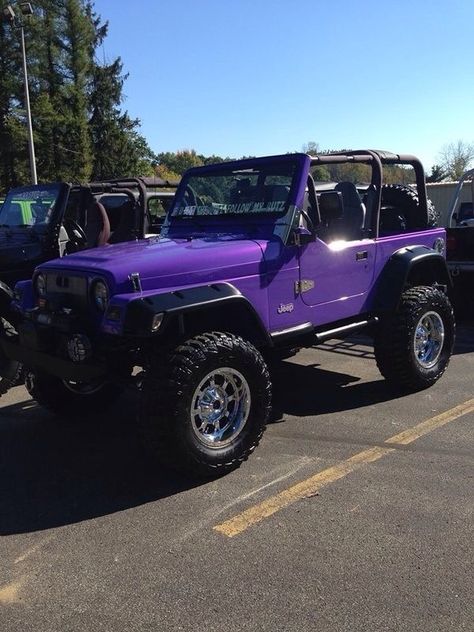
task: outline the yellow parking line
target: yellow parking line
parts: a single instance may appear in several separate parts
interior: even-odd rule
[[[474,398],[441,414],[427,420],[386,440],[387,447],[374,447],[363,451],[331,467],[326,469],[307,479],[246,510],[221,524],[214,526],[214,530],[228,537],[233,537],[241,533],[250,527],[300,499],[313,495],[321,488],[346,476],[364,465],[378,460],[397,449],[389,445],[406,445],[434,430],[466,414],[474,411]]]
[[[0,588],[0,605],[12,604],[19,601],[19,593],[25,581],[25,577],[20,577],[19,579],[8,584]]]

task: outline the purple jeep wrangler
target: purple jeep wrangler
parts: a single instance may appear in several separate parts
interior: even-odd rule
[[[295,349],[365,329],[374,336],[376,361],[381,372],[395,387],[414,390],[432,385],[447,368],[453,346],[455,324],[447,293],[450,281],[444,257],[445,231],[430,226],[422,164],[412,156],[363,150],[324,155],[293,154],[242,160],[190,169],[183,177],[159,237],[80,252],[38,266],[31,281],[18,283],[13,297],[5,287],[1,296],[0,373],[7,378],[17,361],[27,366],[26,386],[38,403],[56,412],[69,414],[100,409],[113,402],[127,383],[136,382],[140,391],[139,421],[148,448],[161,460],[203,476],[236,468],[255,449],[263,433],[271,408],[271,379],[267,362],[275,351]],[[334,164],[343,167],[364,166],[368,182],[358,187],[349,181],[315,183],[313,175]],[[382,184],[383,167],[397,164],[410,165],[416,175],[417,189]]]

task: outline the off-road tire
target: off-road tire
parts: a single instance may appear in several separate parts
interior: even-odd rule
[[[271,408],[271,385],[269,373],[261,354],[251,343],[231,333],[213,332],[200,334],[180,345],[165,356],[154,360],[142,383],[139,422],[145,445],[153,459],[166,466],[185,471],[195,476],[206,478],[218,476],[238,467],[245,461],[257,446],[264,432]],[[231,443],[223,447],[210,447],[202,442],[196,429],[197,424],[190,413],[196,405],[196,390],[207,374],[226,370],[236,371],[243,376],[250,392],[248,417],[238,435],[231,439]]]
[[[1,373],[0,380],[0,397],[11,388],[20,384],[22,384],[24,379],[23,366],[18,362],[10,360],[4,356],[0,350],[0,369]],[[2,336],[13,337],[17,335],[16,331],[12,325],[3,318],[0,318],[0,332]]]
[[[406,290],[402,295],[397,311],[383,318],[376,330],[374,344],[374,348],[377,365],[382,375],[389,381],[392,386],[409,391],[419,390],[429,387],[440,378],[448,366],[454,344],[455,334],[455,324],[453,310],[448,298],[445,293],[431,286],[418,286]],[[444,329],[444,339],[438,356],[433,365],[428,368],[420,362],[415,353],[415,337],[417,333],[417,328],[423,316],[430,313],[436,315],[441,319]]]
[[[426,225],[423,212],[421,213],[418,195],[411,187],[402,185],[388,184],[382,186],[382,205],[392,206],[398,209],[406,221],[406,230],[414,230],[427,227],[435,227],[439,225],[440,215],[431,200],[427,199],[428,221]]]
[[[69,418],[79,420],[95,414],[102,413],[112,406],[123,391],[121,385],[111,382],[105,382],[94,391],[86,394],[74,392],[59,378],[38,370],[25,369],[25,385],[28,392],[33,399],[43,407],[58,415],[65,415]]]

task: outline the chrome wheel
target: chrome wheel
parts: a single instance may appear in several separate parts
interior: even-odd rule
[[[443,320],[437,312],[431,311],[424,314],[420,319],[415,329],[414,346],[414,350],[415,356],[420,366],[425,369],[429,369],[433,367],[439,359],[443,346],[445,335]]]
[[[191,406],[191,420],[193,431],[201,442],[208,447],[221,448],[231,443],[242,431],[248,419],[251,401],[250,388],[244,376],[237,370],[227,367],[222,367],[207,374],[194,391]]]

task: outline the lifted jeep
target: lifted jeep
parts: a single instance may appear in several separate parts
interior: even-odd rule
[[[19,333],[3,330],[0,335],[1,369],[7,377],[9,364],[18,360],[28,367],[26,386],[34,400],[57,413],[70,414],[107,407],[126,384],[134,380],[140,389],[139,422],[149,451],[167,464],[185,468],[203,476],[234,469],[251,454],[261,439],[271,408],[271,377],[266,359],[273,351],[310,345],[365,329],[374,336],[376,362],[383,376],[398,388],[414,390],[431,386],[446,370],[452,351],[456,326],[447,293],[450,281],[444,257],[445,230],[430,226],[423,167],[414,156],[363,150],[325,155],[297,154],[248,159],[190,169],[183,177],[159,237],[81,252],[39,266],[30,282],[17,283],[14,298],[3,292],[0,311]],[[331,165],[365,165],[370,181],[358,188],[348,181],[315,184],[311,173],[319,166]],[[417,190],[382,184],[383,165],[408,164],[415,170]]]

